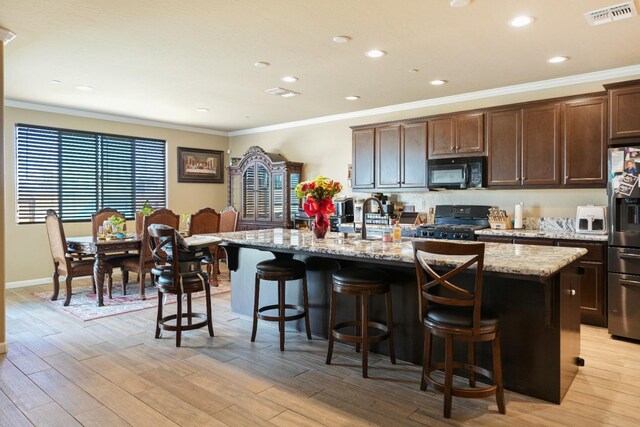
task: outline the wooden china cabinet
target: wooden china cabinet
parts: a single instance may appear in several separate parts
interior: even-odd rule
[[[301,178],[302,163],[289,161],[280,154],[266,153],[261,147],[251,146],[244,155],[238,164],[227,166],[229,178],[228,183],[228,204],[236,208],[239,213],[237,230],[249,230],[273,228],[293,228],[295,214],[298,209],[298,199],[295,194],[294,190]]]

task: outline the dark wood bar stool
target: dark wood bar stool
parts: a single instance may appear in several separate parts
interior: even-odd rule
[[[304,317],[307,337],[311,340],[311,334],[308,309],[308,296],[306,274],[306,266],[304,262],[292,259],[273,259],[259,262],[256,267],[253,321],[251,341],[255,341],[257,330],[258,319],[269,321],[275,321],[279,323],[280,346],[280,350],[284,351],[285,327],[285,322],[300,319]],[[259,307],[259,293],[261,280],[278,281],[278,303]],[[285,303],[285,299],[286,281],[302,279],[303,306]],[[278,314],[274,316],[270,315],[264,314],[265,311],[278,309]],[[295,310],[295,314],[286,315],[286,309]]]
[[[362,345],[362,371],[364,379],[368,377],[368,359],[369,345],[388,339],[390,360],[394,364],[396,363],[393,337],[392,304],[390,288],[385,271],[374,269],[353,268],[339,270],[333,274],[333,283],[331,296],[329,338],[328,349],[326,364],[331,364],[334,340],[351,343],[355,343],[357,352]],[[351,295],[356,297],[356,319],[336,324],[337,294]],[[369,298],[373,295],[386,295],[386,324],[369,320]],[[346,334],[338,331],[347,327],[355,327],[355,335]],[[370,328],[380,333],[374,335],[369,334]]]
[[[424,352],[421,390],[426,390],[428,383],[444,394],[444,418],[451,418],[452,396],[468,398],[481,398],[496,395],[498,409],[501,414],[506,413],[502,376],[499,323],[498,319],[481,312],[483,276],[484,243],[467,244],[442,241],[421,241],[414,240],[413,245],[419,298],[419,317],[424,326]],[[493,356],[493,373],[475,363],[475,342],[492,342]],[[427,260],[430,255],[453,257],[459,257],[462,264],[441,275],[430,266]],[[445,342],[445,363],[431,363],[431,335],[442,337]],[[451,282],[451,279],[475,265],[476,269],[474,273],[475,279],[471,291]],[[453,340],[467,342],[468,350],[468,360],[463,362],[453,360]],[[453,369],[459,369],[469,373],[469,388],[453,387]],[[494,385],[476,388],[476,373],[493,380]],[[430,373],[444,369],[444,383],[435,380]]]

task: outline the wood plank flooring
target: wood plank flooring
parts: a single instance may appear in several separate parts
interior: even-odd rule
[[[399,361],[397,365],[391,365],[386,357],[371,354],[370,379],[361,378],[360,357],[348,346],[336,345],[332,365],[325,365],[326,339],[309,340],[294,332],[288,332],[284,352],[278,349],[278,331],[272,324],[260,323],[256,343],[250,343],[251,321],[230,312],[229,294],[213,296],[215,338],[210,338],[205,329],[184,333],[182,348],[175,348],[174,334],[166,332],[162,339],[154,339],[155,308],[86,322],[62,313],[31,294],[48,286],[6,290],[9,353],[0,357],[0,426],[154,426],[376,426],[453,425],[640,426],[640,344],[610,338],[606,329],[582,326],[582,356],[586,361],[561,406],[506,391],[507,415],[499,415],[493,398],[477,400],[454,398],[452,419],[442,418],[442,395],[431,390],[419,391],[420,367]],[[201,299],[193,304],[197,310],[204,311]]]

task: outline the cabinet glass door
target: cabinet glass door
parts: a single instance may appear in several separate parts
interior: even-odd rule
[[[272,174],[273,184],[273,220],[282,220],[284,217],[284,176],[282,173]]]
[[[256,163],[256,173],[257,183],[255,196],[257,200],[256,209],[257,213],[256,218],[260,220],[270,220],[270,214],[271,199],[270,190],[270,174],[268,169],[262,163]]]
[[[242,180],[240,174],[234,174],[230,175],[231,185],[231,197],[229,201],[229,204],[238,210],[240,210],[241,202],[241,186]]]
[[[242,197],[242,219],[255,219],[256,194],[255,175],[255,167],[251,166],[245,170],[243,178],[244,185],[242,189],[243,192]]]

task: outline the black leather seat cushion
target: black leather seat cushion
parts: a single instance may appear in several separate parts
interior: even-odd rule
[[[179,267],[179,274],[182,284],[184,292],[196,292],[204,289],[204,281],[208,281],[208,277],[206,273],[202,272],[199,261],[181,261]],[[175,293],[180,285],[179,283],[174,283],[172,271],[170,266],[161,267],[157,266],[151,269],[151,273],[156,277],[156,284],[164,292]]]
[[[257,269],[266,273],[276,273],[299,272],[304,272],[306,268],[305,263],[301,261],[293,259],[270,259],[258,263],[256,267]]]
[[[465,307],[438,307],[430,310],[427,314],[426,318],[431,321],[448,325],[464,327],[473,327],[473,310]],[[480,326],[488,326],[498,324],[498,318],[483,312],[481,315]]]
[[[339,270],[333,274],[333,280],[340,283],[353,284],[369,284],[386,283],[388,280],[388,276],[384,271],[376,269],[356,268],[348,268]]]

